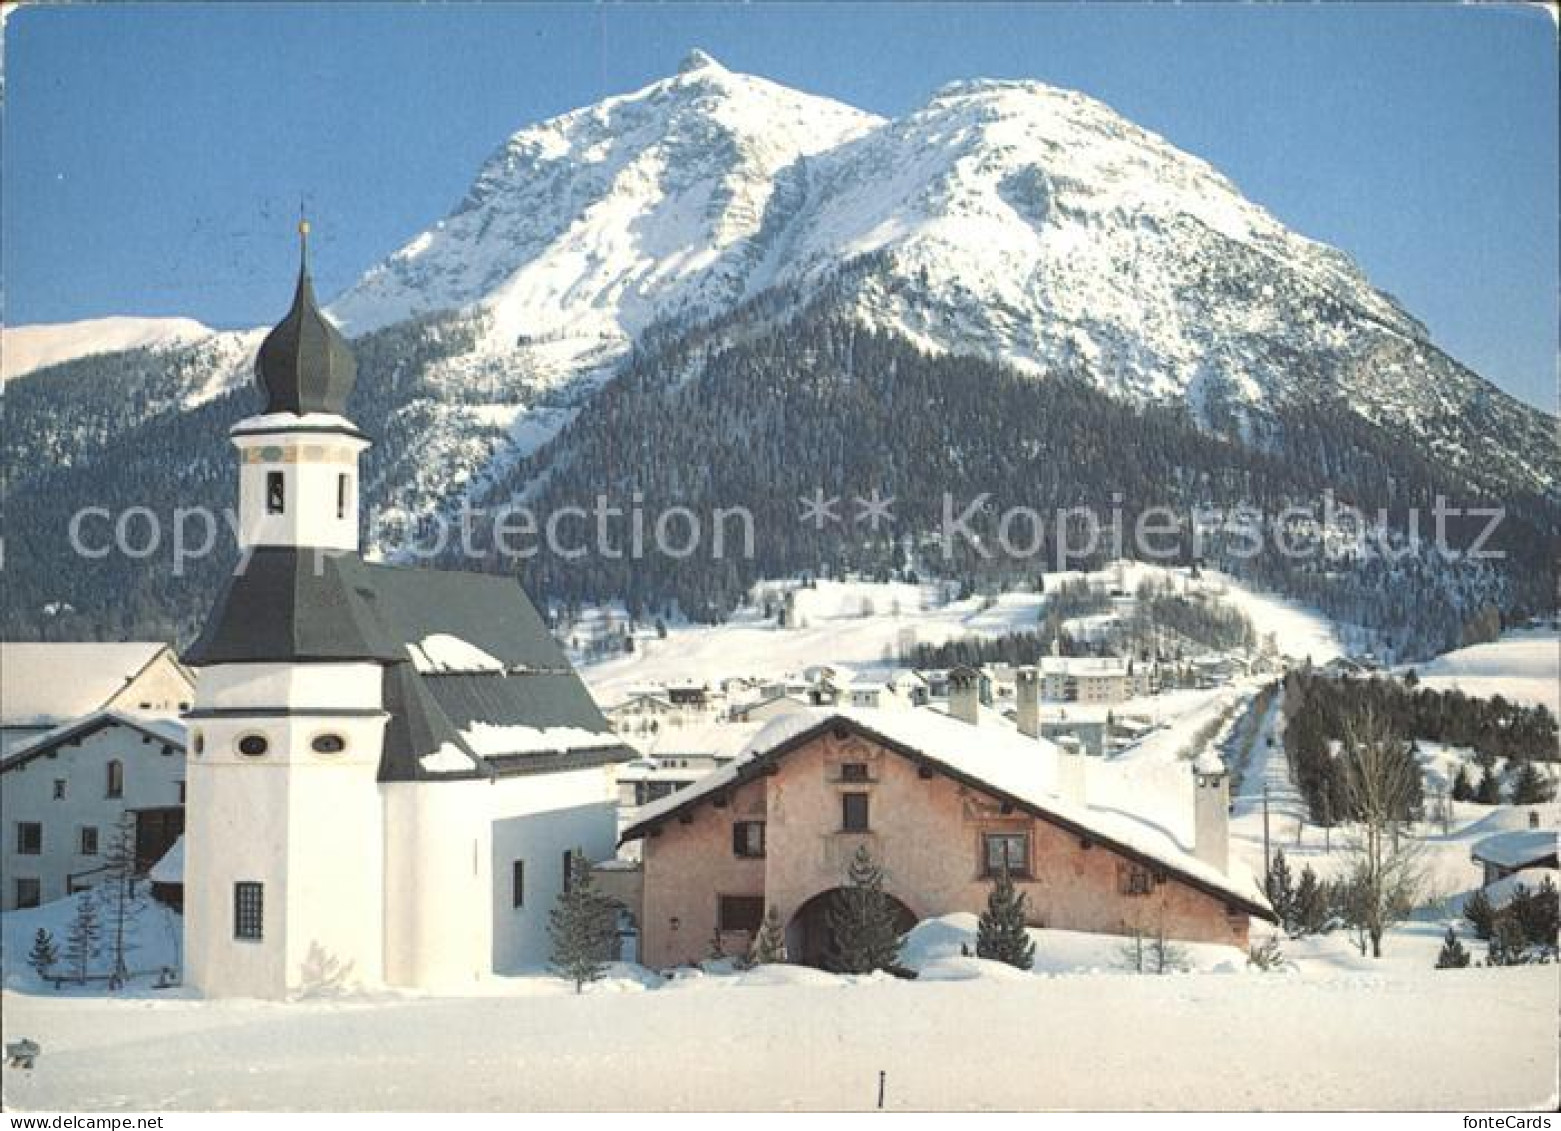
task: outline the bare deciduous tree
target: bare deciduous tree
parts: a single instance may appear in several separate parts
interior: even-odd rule
[[[1361,937],[1363,954],[1368,942],[1372,956],[1380,959],[1383,935],[1388,928],[1409,916],[1422,885],[1421,846],[1407,828],[1421,797],[1420,769],[1407,743],[1395,737],[1387,721],[1370,709],[1346,724],[1343,749],[1345,797],[1354,820],[1349,839],[1350,864],[1346,876],[1349,887],[1349,914]]]

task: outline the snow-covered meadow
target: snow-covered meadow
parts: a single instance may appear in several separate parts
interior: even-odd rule
[[[1135,1109],[1546,1108],[1556,1102],[1554,1023],[1561,996],[1553,967],[1432,971],[1426,946],[1374,964],[1338,941],[1316,944],[1295,970],[1258,974],[1228,947],[1186,947],[1193,973],[1134,975],[1122,969],[1121,939],[1037,930],[1037,967],[1031,974],[959,954],[973,942],[974,917],[952,916],[922,924],[906,943],[906,958],[921,978],[840,977],[801,967],[761,967],[745,973],[685,971],[670,979],[621,965],[579,997],[545,974],[503,980],[482,996],[458,998],[386,994],[277,1004],[237,1001],[204,1003],[181,991],[139,991],[125,998],[58,996],[30,985],[4,991],[5,1039],[30,1037],[44,1049],[33,1070],[4,1070],[4,1104],[14,1110],[858,1110],[876,1106],[880,1071],[888,1109]],[[1296,1065],[1306,1065],[1305,1088],[1297,1087]]]

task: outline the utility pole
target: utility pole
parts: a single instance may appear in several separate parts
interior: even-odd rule
[[[1262,805],[1264,870],[1265,884],[1271,872],[1270,847],[1270,812],[1269,808],[1270,794],[1270,786],[1266,780],[1263,787]]]

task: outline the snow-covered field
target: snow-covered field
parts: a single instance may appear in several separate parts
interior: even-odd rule
[[[848,979],[798,967],[764,967],[739,975],[688,971],[670,981],[627,966],[577,998],[561,980],[540,976],[508,979],[487,997],[445,998],[391,995],[289,1003],[201,1002],[181,991],[113,999],[5,991],[4,1039],[32,1038],[44,1049],[33,1071],[3,1070],[4,1103],[13,1110],[624,1110],[868,1109],[876,1105],[880,1070],[889,1109],[998,1109],[1547,1108],[1556,1098],[1555,1018],[1561,995],[1552,967],[1432,971],[1432,932],[1379,963],[1361,958],[1335,937],[1307,944],[1298,970],[1264,975],[1243,967],[1241,952],[1214,946],[1188,947],[1189,974],[1133,975],[1120,968],[1121,939],[1038,930],[1036,971],[1027,973],[958,954],[973,938],[973,916],[922,923],[906,945],[906,958],[923,973],[914,983],[882,975]],[[1306,1065],[1305,1088],[1295,1082],[1296,1065]]]
[[[1510,700],[1545,706],[1554,714],[1561,714],[1561,636],[1555,629],[1521,629],[1506,633],[1498,640],[1449,652],[1415,668],[1423,686],[1441,689],[1459,688],[1471,696],[1490,697],[1499,694]]]

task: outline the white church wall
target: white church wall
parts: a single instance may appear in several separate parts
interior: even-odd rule
[[[381,706],[382,668],[374,663],[327,663],[305,664],[258,663],[214,665],[202,672],[196,708],[203,710],[224,710],[285,707],[295,710],[356,710],[377,709]]]
[[[380,897],[381,806],[376,780],[384,717],[295,716],[201,719],[192,726],[185,874],[186,980],[209,995],[272,998],[342,985],[378,983],[383,978],[383,909]],[[236,938],[234,885],[246,881],[263,884],[263,932],[260,940]],[[311,740],[326,732],[344,737],[347,748],[331,755],[314,751]],[[252,734],[265,737],[269,748],[259,757],[239,753],[239,740]]]
[[[596,769],[488,780],[385,784],[386,872],[386,979],[393,984],[440,990],[467,987],[495,972],[503,974],[545,965],[548,957],[547,921],[562,887],[564,852],[582,847],[594,861],[612,856],[615,842],[615,809],[610,769]],[[513,907],[513,861],[525,861],[524,905]]]
[[[615,852],[617,822],[615,787],[610,769],[595,768],[573,772],[506,779],[498,783],[492,805],[491,863],[492,966],[496,973],[513,973],[547,963],[550,947],[547,930],[550,913],[563,889],[563,853],[581,848],[592,863],[611,858]],[[524,861],[524,899],[522,907],[513,906],[513,862]]]

